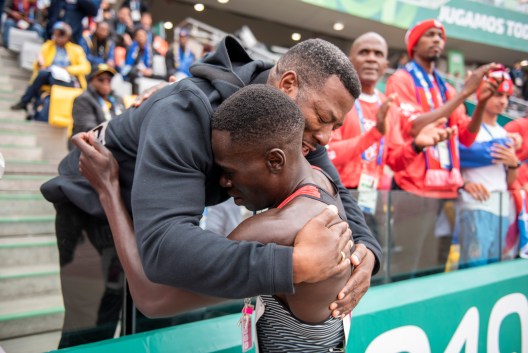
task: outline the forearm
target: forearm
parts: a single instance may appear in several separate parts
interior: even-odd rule
[[[144,314],[150,317],[172,316],[178,313],[224,301],[225,299],[206,296],[190,292],[185,290],[154,283],[147,279],[142,266],[137,247],[131,219],[118,191],[109,191],[100,193],[100,200],[107,216],[114,239],[115,246],[121,263],[124,269],[133,299],[139,310]],[[118,185],[114,190],[119,190]]]
[[[471,121],[468,125],[467,128],[468,131],[474,134],[478,133],[482,122],[484,110],[486,103],[487,102],[481,102],[479,101],[476,106],[473,113]]]
[[[379,143],[379,142],[383,136],[375,127],[367,132],[355,137],[341,140],[330,143],[330,150],[335,151],[335,158],[331,161],[336,165],[342,165],[348,163],[352,159],[360,155],[374,143]]]
[[[412,143],[406,143],[402,142],[402,144],[392,146],[387,149],[387,155],[386,164],[390,167],[392,171],[397,172],[401,171],[408,167],[414,160],[416,158],[420,155],[417,150],[415,150]],[[423,146],[417,146],[417,148],[421,148]]]
[[[518,174],[518,169],[514,169],[508,168],[507,171],[507,184],[509,189],[512,189],[515,182],[516,182]]]
[[[439,108],[429,112],[419,115],[412,123],[410,132],[412,136],[416,136],[426,125],[430,124],[443,117],[448,118],[455,110],[459,105],[464,103],[465,99],[467,98],[465,94],[459,93],[449,100]]]

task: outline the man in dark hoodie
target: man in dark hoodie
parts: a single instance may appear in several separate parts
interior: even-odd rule
[[[313,225],[300,231],[293,247],[251,242],[234,242],[202,229],[198,225],[204,207],[218,203],[229,197],[219,185],[220,169],[214,165],[210,139],[211,132],[210,121],[213,111],[228,97],[242,87],[254,83],[267,83],[280,89],[295,100],[307,120],[303,140],[303,150],[309,162],[325,170],[338,184],[356,246],[350,260],[356,267],[344,289],[330,306],[334,316],[349,314],[369,287],[371,275],[379,270],[381,249],[371,234],[356,203],[342,186],[323,146],[327,144],[332,130],[338,126],[360,92],[357,76],[347,57],[335,46],[322,40],[307,40],[290,49],[275,66],[252,60],[234,38],[226,37],[219,45],[216,52],[191,68],[192,77],[162,89],[136,109],[131,109],[98,129],[99,138],[113,154],[119,164],[121,190],[126,205],[132,212],[139,250],[145,271],[150,280],[200,293],[229,298],[249,297],[259,294],[293,293],[295,283],[320,281],[343,271],[350,262],[341,260],[341,250],[336,239],[340,232],[330,232],[321,223],[315,233]],[[75,150],[59,164],[60,175],[44,184],[41,189],[46,199],[63,211],[78,208],[91,216],[105,218],[97,194],[79,173],[79,151]],[[67,213],[57,212],[57,224],[66,217]],[[57,226],[57,237],[62,230]],[[329,241],[321,242],[321,237]]]

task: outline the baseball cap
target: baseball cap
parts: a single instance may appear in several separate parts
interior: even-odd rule
[[[72,33],[72,30],[70,25],[65,22],[61,21],[59,21],[54,24],[52,28],[53,31],[58,30],[62,31],[70,37],[71,37]]]
[[[115,69],[110,66],[106,64],[99,64],[97,65],[92,67],[92,69],[89,75],[88,76],[88,81],[90,81],[96,77],[104,73],[108,73],[113,77],[116,73]]]
[[[414,57],[413,56],[413,49],[416,44],[421,37],[428,29],[433,28],[438,28],[442,30],[444,40],[446,40],[446,34],[445,29],[441,22],[435,19],[428,19],[418,23],[407,31],[405,37],[405,41],[408,53],[410,58]]]

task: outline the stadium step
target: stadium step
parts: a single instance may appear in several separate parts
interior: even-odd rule
[[[0,143],[0,151],[4,157],[4,159],[21,160],[31,161],[32,160],[38,160],[42,159],[43,154],[43,150],[41,147],[31,146],[18,145],[14,144],[6,144]]]
[[[0,119],[11,119],[26,120],[26,115],[27,115],[25,111],[10,111],[12,110],[2,109],[4,110],[0,110]],[[13,101],[14,104],[17,101]]]
[[[58,163],[67,153],[67,129],[49,126],[46,122],[26,121],[26,111],[11,111],[9,107],[20,99],[27,86],[32,72],[19,68],[17,56],[0,47],[0,77],[0,150],[5,160],[5,173],[0,181],[0,345],[6,350],[10,341],[16,347],[17,342],[31,340],[44,332],[53,332],[54,342],[53,346],[34,346],[41,351],[56,348],[64,316],[59,271],[59,258],[55,233],[55,211],[52,205],[45,200],[39,191],[41,184],[57,174]]]
[[[0,269],[8,268],[29,266],[52,265],[58,266],[58,254],[56,236],[52,233],[48,233],[40,236],[12,236],[0,237]]]
[[[7,160],[6,160],[5,173],[8,174],[30,174],[37,175],[42,174],[49,175],[53,175],[57,173],[57,162],[48,161],[44,160],[34,161]]]
[[[0,194],[0,217],[14,217],[28,214],[38,216],[47,216],[54,215],[55,211],[52,204],[45,200],[42,195],[33,193],[23,194],[17,194]]]
[[[6,145],[26,147],[33,147],[37,146],[37,137],[33,134],[18,134],[0,133],[0,142],[2,145]]]
[[[10,301],[18,299],[35,298],[40,296],[57,295],[61,295],[61,286],[59,274],[59,266],[55,264],[37,265],[25,266],[6,268],[0,268],[0,301],[5,305]]]
[[[27,192],[39,191],[41,185],[53,177],[52,175],[28,175],[6,174],[0,181],[0,191],[8,191]]]
[[[0,344],[6,353],[27,353],[48,352],[57,349],[61,335],[61,331],[51,331],[27,336],[1,340],[3,341]]]
[[[19,337],[31,334],[56,330],[61,329],[64,315],[64,307],[61,295],[53,294],[37,297],[12,300],[3,303],[0,307],[0,339]]]
[[[26,236],[31,235],[39,235],[54,234],[55,230],[54,222],[55,220],[55,215],[46,215],[44,216],[28,216],[6,217],[0,217],[0,237]]]

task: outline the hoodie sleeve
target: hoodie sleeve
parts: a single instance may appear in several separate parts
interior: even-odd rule
[[[146,275],[153,281],[205,294],[228,298],[241,298],[262,294],[293,293],[292,260],[292,248],[272,244],[264,245],[254,242],[232,241],[200,228],[198,224],[205,206],[206,192],[219,188],[216,178],[210,178],[214,171],[213,158],[210,142],[210,117],[213,111],[202,91],[189,89],[183,80],[172,94],[158,100],[145,113],[145,120],[141,128],[132,194],[132,210],[138,245]]]

